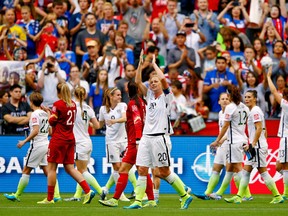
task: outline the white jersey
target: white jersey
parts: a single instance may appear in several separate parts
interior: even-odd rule
[[[38,125],[39,127],[39,131],[37,135],[31,140],[31,145],[33,142],[34,147],[37,146],[41,146],[48,145],[49,142],[48,139],[49,126],[48,119],[48,115],[45,111],[38,109],[33,112],[32,113],[29,122],[30,130],[31,134],[33,130],[33,126]]]
[[[90,136],[88,132],[89,123],[92,118],[95,118],[95,114],[93,109],[91,107],[84,103],[82,103],[82,111],[80,105],[80,103],[79,102],[75,102],[77,107],[76,117],[73,129],[73,132],[75,137],[76,143],[83,142],[91,142]],[[83,116],[82,114],[83,111]]]
[[[106,143],[116,142],[118,143],[127,141],[127,135],[125,127],[125,123],[116,123],[108,127],[106,124],[106,135],[105,137]],[[99,121],[104,121],[112,119],[117,119],[121,118],[123,113],[126,113],[127,107],[126,103],[120,102],[122,103],[118,103],[116,107],[113,109],[110,108],[110,112],[108,113],[107,114],[106,107],[107,106],[101,106],[99,113]]]
[[[218,122],[219,130],[219,134],[224,124],[224,118],[225,116],[223,111],[221,109],[219,112],[218,118],[219,118]]]
[[[247,122],[248,127],[249,141],[251,143],[253,142],[256,131],[255,124],[257,122],[262,122],[262,129],[263,129],[256,145],[255,148],[263,148],[268,146],[267,141],[265,135],[266,126],[265,125],[265,120],[264,115],[262,111],[259,106],[254,106],[250,111]]]
[[[282,109],[280,122],[278,132],[278,137],[284,138],[282,137],[288,137],[288,101],[287,101],[283,99],[281,99],[281,107]]]
[[[228,129],[227,136],[227,140],[229,144],[240,143],[247,143],[248,139],[245,133],[245,130],[247,118],[249,114],[249,110],[248,107],[241,102],[239,103],[241,104],[237,105],[233,102],[226,106],[224,114],[224,119],[225,123],[226,121],[230,122],[230,125]]]
[[[146,100],[147,100],[146,111],[145,123],[143,131],[143,134],[149,135],[156,134],[173,134],[173,130],[171,125],[170,118],[171,106],[173,98],[173,94],[171,93],[165,95],[163,92],[158,98],[155,98],[155,96],[153,92],[149,89],[148,90]]]

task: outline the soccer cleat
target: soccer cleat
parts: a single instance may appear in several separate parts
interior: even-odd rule
[[[126,202],[130,202],[130,200],[126,197],[124,193],[122,193],[119,199],[121,201]]]
[[[252,196],[248,197],[248,198],[244,196],[242,199],[242,201],[252,201],[253,199],[253,197]]]
[[[10,194],[5,193],[4,195],[8,200],[12,201],[16,201],[20,202],[20,199],[17,197],[16,196],[14,193]]]
[[[281,195],[277,195],[279,196],[274,197],[270,203],[273,204],[283,203],[284,201],[284,200]]]
[[[217,200],[221,200],[222,198],[222,196],[215,193],[211,193],[213,194],[206,195],[210,197],[210,199]]]
[[[227,203],[231,203],[240,204],[242,202],[242,198],[240,196],[236,195],[236,196],[231,197],[233,198],[224,198],[224,199]]]
[[[192,196],[191,196],[188,194],[187,193],[185,197],[182,197],[181,204],[181,208],[179,208],[183,210],[188,208],[193,199]]]
[[[102,193],[100,195],[100,200],[105,200],[106,197],[109,192],[107,188],[105,186],[103,187],[102,188]]]
[[[75,202],[81,201],[81,198],[72,197],[70,198],[66,198],[63,200],[68,202],[71,201],[77,201]]]
[[[118,200],[114,198],[112,198],[108,200],[99,200],[98,202],[104,206],[113,207],[118,207]]]
[[[192,190],[191,188],[185,185],[184,188],[187,193],[190,194]]]
[[[148,198],[146,192],[144,196],[142,199],[142,201],[148,201]],[[135,198],[136,198],[136,197],[135,196]]]
[[[200,199],[205,200],[210,200],[210,197],[205,194],[196,194],[194,193],[193,195]]]
[[[122,208],[127,209],[141,209],[142,207],[142,205],[140,201],[135,201],[129,206],[125,206]]]
[[[54,204],[55,203],[54,200],[48,201],[46,197],[44,200],[36,202],[38,203],[36,204]]]
[[[143,208],[156,207],[157,207],[157,205],[156,201],[152,200],[148,200],[143,206]]]
[[[89,193],[85,194],[83,204],[89,204],[94,197],[95,196],[95,192],[92,190],[90,190]]]
[[[284,201],[287,200],[288,200],[288,197],[286,195],[282,195],[282,197]]]
[[[57,202],[61,202],[62,200],[62,198],[60,197],[54,197],[53,199],[55,203]]]
[[[134,191],[134,189],[131,193],[131,195],[127,198],[130,199],[135,199],[136,195]]]

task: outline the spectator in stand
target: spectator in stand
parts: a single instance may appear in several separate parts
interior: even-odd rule
[[[63,0],[54,0],[52,6],[52,10],[56,15],[56,20],[53,20],[53,23],[55,27],[53,34],[53,35],[57,36],[57,37],[66,35],[68,32],[68,21],[66,17],[64,15],[65,11],[63,11],[63,9],[64,5]]]
[[[39,71],[37,77],[38,75],[38,86],[44,99],[43,104],[43,105],[51,108],[52,107],[54,102],[58,100],[57,91],[56,87],[58,83],[65,83],[66,78],[66,74],[65,71],[61,70],[55,58],[51,56],[47,56],[49,57],[46,57],[45,61],[42,66],[42,70]]]
[[[3,105],[4,105],[9,102],[9,96],[7,91],[5,90],[0,90],[0,135],[4,134],[3,133],[3,120],[4,122],[2,111]]]
[[[231,49],[229,50],[232,60],[239,61],[244,61],[244,44],[242,40],[239,36],[236,36],[232,37]]]
[[[10,31],[8,27],[4,26],[0,31],[0,60],[8,60],[9,58],[9,56],[13,56],[13,53],[15,45],[14,43],[14,39],[12,39]],[[9,37],[7,36],[10,35]]]
[[[169,73],[164,74],[164,75],[169,86],[171,87],[171,84],[176,81],[180,81],[182,85],[182,89],[184,93],[186,89],[186,80],[184,76],[179,75],[179,73],[176,68],[170,68],[168,72]]]
[[[120,61],[118,57],[114,55],[114,49],[112,46],[108,45],[103,48],[104,55],[99,57],[97,60],[98,64],[100,69],[104,69],[107,70],[108,74],[108,88],[115,87],[115,83],[114,82],[115,78],[119,76],[119,69]]]
[[[144,28],[143,28],[146,24],[145,14],[150,14],[151,10],[150,9],[150,0],[144,0],[143,5],[143,6],[140,5],[138,0],[122,0],[120,2],[120,11],[123,15],[123,20],[125,20],[129,25],[127,34],[134,38],[136,45],[135,43],[134,53],[135,59],[139,57],[140,52],[142,48],[142,43],[144,31]],[[128,6],[128,1],[129,1],[129,5]]]
[[[187,101],[186,100],[185,96],[183,94],[182,84],[180,81],[176,80],[177,81],[173,81],[170,86],[171,86],[171,90],[173,94],[173,98],[171,102],[171,110],[170,119],[173,121],[177,120],[177,119],[182,113],[178,111],[177,106],[178,105],[186,106]]]
[[[218,15],[225,9],[227,5],[231,0],[221,0],[218,2],[218,6],[217,13]]]
[[[16,12],[16,15],[17,19],[23,19],[23,16],[21,10],[23,6],[27,6],[30,9],[31,13],[31,19],[32,19],[36,20],[38,15],[41,17],[45,17],[47,15],[46,12],[39,7],[38,6],[38,1],[30,0],[14,0],[14,4]]]
[[[184,76],[186,80],[186,88],[184,92],[185,97],[187,101],[187,105],[194,108],[198,104],[196,103],[201,103],[203,100],[203,80],[200,76],[193,72],[187,71],[184,74]]]
[[[235,68],[233,68],[238,66],[238,63],[235,61],[232,62],[230,52],[228,51],[223,51],[222,53],[221,51],[221,56],[225,58],[226,58],[227,66],[227,70],[233,73],[234,75],[235,73]]]
[[[130,48],[128,46],[125,41],[125,37],[124,37],[123,33],[118,31],[118,32],[115,33],[114,43],[116,50],[115,55],[117,55],[121,62],[121,69],[125,67],[128,64],[134,64],[134,57],[133,50]],[[120,75],[121,77],[121,73],[120,71]]]
[[[135,39],[129,35],[127,33],[129,28],[129,24],[125,20],[121,20],[119,24],[118,31],[122,33],[125,38],[125,41],[128,47],[132,50],[134,50],[135,44]]]
[[[89,83],[89,87],[92,83],[94,83],[97,77],[98,69],[99,71],[99,66],[97,60],[99,57],[99,53],[100,45],[98,41],[96,40],[91,40],[87,42],[86,46],[88,50],[88,52],[83,55],[82,64],[82,73],[83,71],[82,77]]]
[[[66,37],[60,37],[58,41],[58,51],[54,54],[57,61],[58,61],[60,68],[66,72],[66,75],[68,79],[71,67],[75,65],[76,63],[76,56],[74,52],[66,49],[68,49],[68,41]]]
[[[205,47],[213,43],[215,40],[219,31],[219,22],[217,19],[217,15],[211,11],[208,10],[208,0],[198,0],[198,10],[194,10],[193,15],[192,13],[190,17],[193,22],[197,21],[198,27],[203,34],[204,34],[206,38],[206,42],[202,43],[199,47]]]
[[[273,25],[280,36],[282,40],[285,40],[285,26],[287,22],[287,10],[285,4],[285,0],[279,0],[280,5],[272,5],[271,10],[270,8],[270,13],[266,19],[265,22],[272,22]],[[268,9],[267,11],[269,11]]]
[[[136,74],[136,72],[134,66],[131,64],[127,64],[124,71],[125,77],[121,78],[117,83],[116,86],[121,92],[122,102],[125,102],[127,105],[129,101],[128,89],[127,86],[129,81],[134,81]]]
[[[103,7],[106,1],[107,0],[95,0],[93,6],[92,11],[96,16],[97,20],[105,18],[104,17]]]
[[[70,90],[72,99],[73,100],[75,101],[75,90],[76,88],[81,86],[82,87],[85,89],[86,94],[84,99],[86,99],[89,93],[89,85],[87,81],[85,80],[81,80],[81,76],[79,68],[75,65],[71,67],[71,72],[70,70],[69,76],[70,76],[67,82],[66,83],[68,86]]]
[[[4,51],[6,54],[7,59],[13,61],[11,60],[19,61],[23,61],[27,60],[27,48],[22,46],[20,47],[15,47],[14,51],[13,49],[13,53],[11,56],[10,53],[5,43],[4,44]]]
[[[220,22],[222,24],[231,28],[233,28],[240,31],[240,32],[245,33],[247,24],[250,22],[250,19],[248,14],[246,10],[242,1],[236,1],[238,2],[232,1],[230,2],[229,2],[223,11],[219,14],[217,18]],[[226,17],[225,15],[226,13]]]
[[[215,61],[218,53],[216,48],[217,44],[216,46],[210,46],[199,49],[198,52],[199,55],[201,60],[203,61],[203,65],[201,73],[201,77],[205,79],[206,73],[215,69]]]
[[[175,48],[174,39],[177,33],[180,29],[182,24],[185,17],[183,14],[178,13],[177,8],[177,0],[168,0],[167,5],[167,13],[163,13],[161,18],[169,37],[168,39],[167,46],[167,53],[170,49]]]
[[[159,54],[160,49],[157,46],[156,42],[153,40],[147,40],[146,42],[145,40],[146,49],[144,49],[145,51],[144,59],[146,57],[146,53],[148,53],[149,47],[153,47],[155,48],[150,48],[155,55],[156,59],[157,65],[159,65],[160,69],[164,72],[166,65],[166,61],[163,56]],[[152,55],[151,58],[152,60]]]
[[[99,48],[105,44],[106,38],[105,40],[105,36],[101,31],[97,31],[96,26],[96,16],[92,13],[87,13],[85,16],[85,21],[86,29],[80,32],[77,36],[76,43],[75,42],[76,50],[76,54],[82,56],[87,52],[87,48],[86,45],[88,41],[97,39],[100,41]]]
[[[2,109],[2,113],[4,121],[3,130],[4,134],[8,135],[9,134],[20,134],[24,135],[25,133],[24,128],[28,123],[30,118],[31,112],[30,106],[26,102],[22,102],[21,100],[22,94],[21,96],[21,91],[22,87],[20,85],[16,84],[12,86],[11,85],[9,92],[10,96],[10,101],[3,106]]]
[[[196,62],[195,51],[193,48],[190,48],[185,45],[186,39],[186,33],[183,31],[179,31],[176,35],[176,47],[172,49],[169,50],[167,62],[168,66],[168,68],[177,68],[178,71],[181,76],[185,70],[189,69],[193,70]]]
[[[117,30],[119,25],[119,20],[115,19],[114,18],[114,13],[112,5],[110,2],[105,2],[103,6],[103,9],[104,15],[103,19],[98,19],[96,27],[98,31],[101,31],[104,35],[108,36],[109,29],[111,28],[115,30]]]
[[[238,62],[239,66],[239,71],[243,80],[246,81],[247,73],[248,71],[252,71],[253,73],[257,74],[258,78],[259,78],[259,82],[262,82],[263,78],[261,67],[261,65],[258,65],[257,61],[255,59],[255,52],[252,46],[246,46],[244,50],[244,61],[242,61]]]
[[[91,4],[91,0],[78,0],[79,8],[80,6],[80,11],[76,13],[74,13],[69,21],[69,30],[70,34],[72,37],[72,49],[74,52],[76,48],[75,45],[78,33],[85,29],[86,28],[85,21],[85,17]],[[79,61],[80,63],[80,60]]]
[[[34,91],[38,91],[37,76],[37,72],[35,63],[27,62],[24,67],[25,73],[26,93],[27,97],[28,96]]]
[[[3,90],[8,91],[9,89],[8,75],[9,73],[8,67],[4,66],[3,68],[1,65],[0,70],[0,90]]]
[[[5,24],[0,26],[0,30],[1,32],[2,28],[7,27],[9,30],[7,37],[10,39],[13,39],[13,41],[16,47],[18,47],[22,46],[27,47],[27,38],[25,30],[21,27],[19,25],[15,24],[15,13],[14,9],[9,9],[5,11],[4,20],[5,18]]]
[[[265,40],[265,43],[269,56],[272,56],[273,54],[273,44],[278,40],[282,40],[280,35],[279,35],[277,31],[272,23],[273,22],[266,22],[263,27],[261,32],[259,36],[260,39]]]
[[[55,28],[53,23],[52,21],[48,21],[45,25],[35,37],[35,41],[37,41],[37,55],[38,53],[39,57],[45,48],[46,44],[51,48],[52,52],[56,52],[58,44],[58,38],[52,34]]]
[[[203,34],[198,27],[197,22],[192,22],[192,20],[188,17],[187,16],[184,20],[182,30],[186,32],[186,43],[185,41],[186,46],[194,49],[195,53],[196,60],[194,70],[198,75],[200,75],[202,71],[201,70],[201,66],[200,57],[198,53],[199,48],[201,43],[205,42],[206,41],[206,37]]]
[[[277,75],[281,74],[285,76],[287,76],[288,74],[288,59],[285,57],[283,57],[284,50],[286,53],[287,49],[285,44],[282,40],[278,40],[274,43],[273,48],[273,55],[269,56],[272,58],[273,65],[272,66],[272,73],[271,78],[274,84],[275,82],[276,84],[276,79]]]
[[[206,78],[205,76],[204,82],[203,93],[208,95],[206,96],[210,97],[208,99],[210,103],[210,114],[212,114],[208,117],[214,119],[215,117],[218,118],[218,116],[215,112],[219,112],[221,108],[219,104],[218,103],[218,99],[221,93],[226,91],[233,86],[237,86],[238,84],[236,78],[234,74],[227,70],[227,63],[226,58],[222,57],[223,56],[218,56],[216,59],[216,69],[207,73]]]
[[[150,20],[151,19],[146,16],[145,15],[146,19],[146,27],[145,27],[143,39],[146,40],[152,40],[156,42],[157,46],[160,50],[159,54],[163,56],[166,61],[167,57],[167,47],[166,45],[168,41],[169,37],[168,33],[164,26],[163,22],[158,18],[154,18],[152,21],[152,25],[151,26]],[[150,30],[151,27],[151,32]]]
[[[158,18],[162,16],[162,15],[166,13],[167,9],[168,0],[160,0],[162,1],[156,0],[151,0],[151,5],[153,9],[152,12],[151,17],[152,21],[154,18]]]
[[[147,49],[146,53],[147,54],[143,56],[144,60],[141,66],[142,74],[141,72],[143,82],[145,82],[149,80],[150,79],[150,75],[153,70],[154,72],[152,64],[153,54],[154,56],[156,52],[156,48],[155,46],[151,46]],[[156,64],[159,65],[159,59],[156,58]],[[139,62],[138,63],[139,65]]]
[[[31,19],[31,9],[27,6],[25,5],[21,7],[21,13],[22,19],[17,21],[16,23],[20,26],[26,31],[27,39],[27,49],[28,59],[32,59],[37,58],[36,52],[36,48],[35,37],[38,33],[40,29],[40,25],[38,21],[34,19]]]
[[[281,106],[277,103],[273,94],[270,94],[269,97],[269,101],[271,105],[271,108],[270,117],[275,118],[280,118],[281,114],[281,110],[282,110]],[[286,87],[287,89],[286,79],[287,81],[286,76],[280,74],[276,76],[276,86],[277,92],[281,95],[282,95]]]
[[[268,53],[267,48],[265,44],[265,41],[259,38],[256,38],[253,42],[253,47],[255,54],[255,59],[257,62],[257,66],[259,66],[261,70],[262,69],[261,62],[261,61],[264,56],[268,56]]]

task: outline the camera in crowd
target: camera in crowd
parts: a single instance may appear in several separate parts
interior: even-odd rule
[[[234,0],[232,5],[235,6],[240,6],[239,0]]]

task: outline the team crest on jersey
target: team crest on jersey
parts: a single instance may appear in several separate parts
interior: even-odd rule
[[[155,109],[156,105],[156,102],[152,102],[151,104],[150,102],[149,109],[150,110],[151,109]]]
[[[115,116],[113,115],[112,114],[111,119],[115,119]]]
[[[259,120],[260,119],[259,114],[254,114],[254,120]]]
[[[32,118],[32,123],[37,123],[37,118],[35,117]]]

